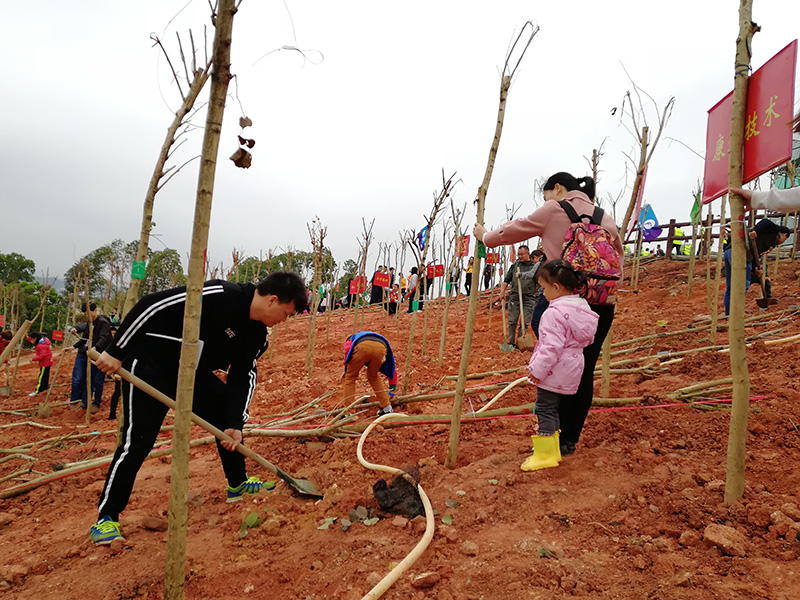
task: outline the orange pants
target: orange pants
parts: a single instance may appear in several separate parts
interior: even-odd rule
[[[365,340],[357,344],[351,355],[344,378],[344,401],[349,404],[355,399],[355,385],[362,367],[367,366],[367,379],[376,394],[380,407],[384,408],[390,404],[387,388],[383,381],[383,376],[379,370],[385,359],[386,349],[383,343],[375,340]]]

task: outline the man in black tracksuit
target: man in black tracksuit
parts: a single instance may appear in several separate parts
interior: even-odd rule
[[[247,477],[243,455],[234,451],[242,439],[242,428],[248,417],[248,408],[256,385],[256,363],[267,347],[267,326],[273,326],[306,307],[306,289],[301,279],[294,273],[276,272],[264,279],[258,286],[217,280],[207,281],[203,287],[199,353],[195,379],[193,411],[231,436],[235,442],[216,442],[228,485],[228,502],[240,500],[244,493],[257,493],[264,484],[256,479]],[[169,396],[175,398],[186,293],[185,286],[145,296],[126,316],[111,345],[95,363],[105,373],[115,373],[121,366]],[[93,542],[107,544],[122,537],[118,520],[129,499],[138,470],[153,446],[168,408],[126,382],[123,386],[124,420],[121,442],[110,465],[99,504],[99,519],[89,532]],[[227,380],[224,384],[215,374],[217,370],[227,371]]]

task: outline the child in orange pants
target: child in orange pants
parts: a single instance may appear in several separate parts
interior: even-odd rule
[[[389,343],[382,335],[369,331],[360,331],[347,338],[344,345],[345,354],[343,379],[344,383],[343,392],[345,402],[352,402],[355,395],[355,385],[362,367],[367,367],[367,379],[377,396],[380,407],[377,416],[394,412],[389,399],[395,395],[397,380],[397,375],[393,353]],[[385,375],[389,380],[389,387],[388,392],[379,374]]]

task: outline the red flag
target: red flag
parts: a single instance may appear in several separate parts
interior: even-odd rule
[[[747,99],[743,167],[743,181],[748,182],[789,159],[792,151],[792,129],[789,125],[793,117],[794,89],[794,75],[796,66],[797,44],[796,39],[774,56],[749,78]],[[732,91],[708,111],[708,118],[702,203],[706,204],[726,193],[728,189],[728,160],[732,107]]]

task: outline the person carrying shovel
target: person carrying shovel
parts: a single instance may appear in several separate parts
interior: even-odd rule
[[[227,502],[239,501],[246,494],[257,494],[265,484],[256,478],[247,476],[243,454],[234,451],[242,441],[242,427],[249,417],[248,410],[256,386],[256,362],[268,347],[267,328],[283,321],[291,314],[305,310],[307,299],[305,284],[295,273],[274,271],[257,285],[214,280],[206,282],[203,288],[197,363],[192,410],[228,435],[233,441],[216,443],[227,482]],[[112,374],[123,368],[173,399],[176,393],[186,293],[184,286],[146,296],[127,314],[111,344],[96,361],[97,367],[107,374]],[[122,539],[118,517],[127,505],[138,470],[153,447],[168,407],[130,384],[122,387],[125,412],[121,440],[110,465],[98,506],[99,518],[90,530],[91,540],[97,544],[109,544],[116,539]],[[228,372],[225,384],[214,372],[219,370]]]
[[[504,301],[508,296],[508,344],[518,349],[516,337],[518,320],[522,310],[523,316],[523,336],[527,333],[538,298],[538,284],[536,277],[544,252],[535,249],[532,260],[528,245],[519,245],[517,252],[518,260],[511,265],[506,274],[501,289],[501,297]],[[522,290],[521,295],[522,304],[520,304],[519,286]]]
[[[770,290],[770,281],[760,269],[760,257],[774,248],[783,244],[792,232],[789,228],[775,223],[767,218],[763,218],[755,226],[748,236],[751,242],[747,249],[746,276],[746,292],[751,284],[751,273],[755,274],[762,283],[763,293],[764,298],[768,299],[771,295]],[[724,250],[724,270],[726,278],[726,287],[723,299],[725,315],[729,315],[730,309],[731,248]]]

